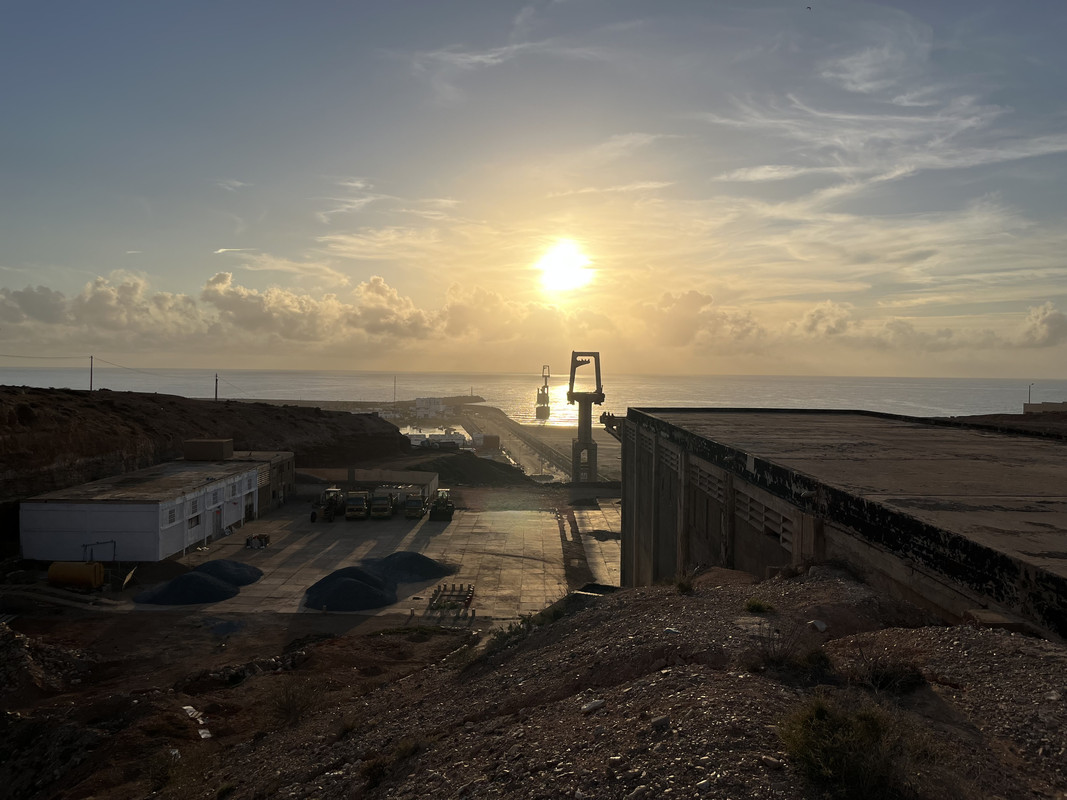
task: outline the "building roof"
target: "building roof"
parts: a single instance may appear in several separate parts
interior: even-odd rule
[[[866,412],[724,409],[649,409],[631,409],[631,420],[677,429],[675,437],[691,445],[699,441],[718,444],[712,451],[738,465],[748,462],[741,454],[783,467],[798,477],[790,490],[788,482],[778,487],[801,507],[800,492],[820,485],[844,491],[968,539],[1058,575],[1067,577],[1067,441],[998,432],[956,424],[936,424],[927,420]]]
[[[152,503],[172,500],[184,494],[190,493],[205,485],[258,470],[254,463],[237,459],[222,461],[174,461],[39,495],[22,502],[111,503]]]

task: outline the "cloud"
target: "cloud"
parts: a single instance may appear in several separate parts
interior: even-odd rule
[[[652,344],[675,348],[691,346],[702,346],[727,342],[753,344],[764,335],[765,331],[750,313],[745,311],[716,309],[712,296],[695,289],[677,294],[666,292],[655,303],[641,303],[632,308],[632,317],[643,324],[650,337]]]
[[[52,324],[60,323],[65,319],[67,300],[62,293],[43,286],[37,286],[18,291],[0,287],[0,320],[10,323],[16,323],[30,320]]]
[[[800,323],[800,329],[808,335],[833,336],[846,332],[854,323],[852,310],[848,307],[827,300],[806,312]]]
[[[253,256],[245,257],[241,267],[250,272],[275,272],[294,276],[304,279],[315,279],[323,281],[337,288],[348,285],[350,279],[345,273],[330,265],[321,261],[298,261],[279,257],[264,253],[258,253]]]
[[[261,292],[234,284],[232,273],[218,273],[206,282],[200,294],[200,300],[217,311],[220,328],[243,334],[254,334],[280,338],[290,342],[326,342],[342,328],[347,310],[334,294],[327,294],[319,298],[280,288],[271,288]]]
[[[349,193],[343,195],[327,197],[319,199],[330,204],[329,207],[316,211],[315,215],[321,222],[328,224],[337,216],[357,213],[364,210],[370,205],[384,201],[400,199],[392,196],[373,191],[373,185],[370,180],[360,177],[336,179],[335,184]]]
[[[226,254],[231,253],[254,252],[258,249],[256,248],[220,248],[213,251],[213,254]]]
[[[847,54],[824,60],[818,68],[819,74],[825,79],[851,92],[863,94],[878,93],[904,83],[914,83],[924,70],[933,48],[933,33],[929,26],[903,14],[894,14],[892,19],[881,21],[873,20],[853,30],[853,34],[870,41]]]
[[[1035,348],[1056,346],[1067,342],[1067,315],[1056,309],[1050,301],[1040,306],[1029,308],[1027,316],[1023,324],[1021,333],[1017,341],[1018,347]]]
[[[235,192],[246,187],[254,185],[252,184],[233,179],[225,179],[214,182],[216,186],[230,192]]]
[[[575,195],[590,194],[630,193],[639,192],[653,192],[672,186],[674,182],[664,181],[644,181],[626,184],[602,187],[586,187],[579,189],[549,193],[548,197],[562,197]]]
[[[432,228],[425,229],[399,226],[388,226],[379,228],[364,228],[355,233],[338,233],[319,237],[318,241],[325,246],[327,251],[335,256],[358,260],[381,260],[404,259],[414,255],[421,255],[440,242],[441,237],[438,231]]]

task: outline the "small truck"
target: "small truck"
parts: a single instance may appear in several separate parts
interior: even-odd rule
[[[362,519],[367,519],[370,515],[370,511],[371,497],[369,492],[365,491],[348,491],[345,496],[345,520]]]
[[[391,487],[380,487],[373,492],[370,503],[370,515],[372,518],[383,519],[391,518],[395,510],[395,494]]]
[[[412,492],[407,494],[404,500],[404,509],[405,517],[409,519],[417,519],[423,517],[426,512],[426,504],[424,496],[421,492]]]

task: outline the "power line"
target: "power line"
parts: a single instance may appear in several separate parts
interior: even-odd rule
[[[90,355],[62,356],[33,356],[10,354],[0,353],[0,357],[21,359],[38,360],[64,360],[83,359],[90,358]]]
[[[246,392],[229,381],[219,375],[218,379],[222,382],[226,384],[234,389],[249,399],[255,399],[250,395]]]
[[[147,375],[165,380],[170,379],[168,376],[137,368],[128,367],[123,365],[108,361],[99,357],[96,357],[96,361],[115,367],[129,371]]]

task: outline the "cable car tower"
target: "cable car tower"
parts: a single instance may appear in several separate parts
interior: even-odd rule
[[[601,370],[599,352],[584,352],[572,351],[569,386],[567,400],[569,404],[578,403],[578,437],[572,441],[572,483],[593,482],[598,481],[597,456],[597,445],[592,436],[592,404],[602,404],[605,398],[601,380]],[[574,392],[576,369],[591,362],[595,364],[595,392]]]
[[[550,416],[550,410],[549,387],[548,383],[550,375],[549,365],[543,365],[542,372],[543,382],[543,386],[539,388],[537,392],[535,413],[538,420],[547,420]]]

